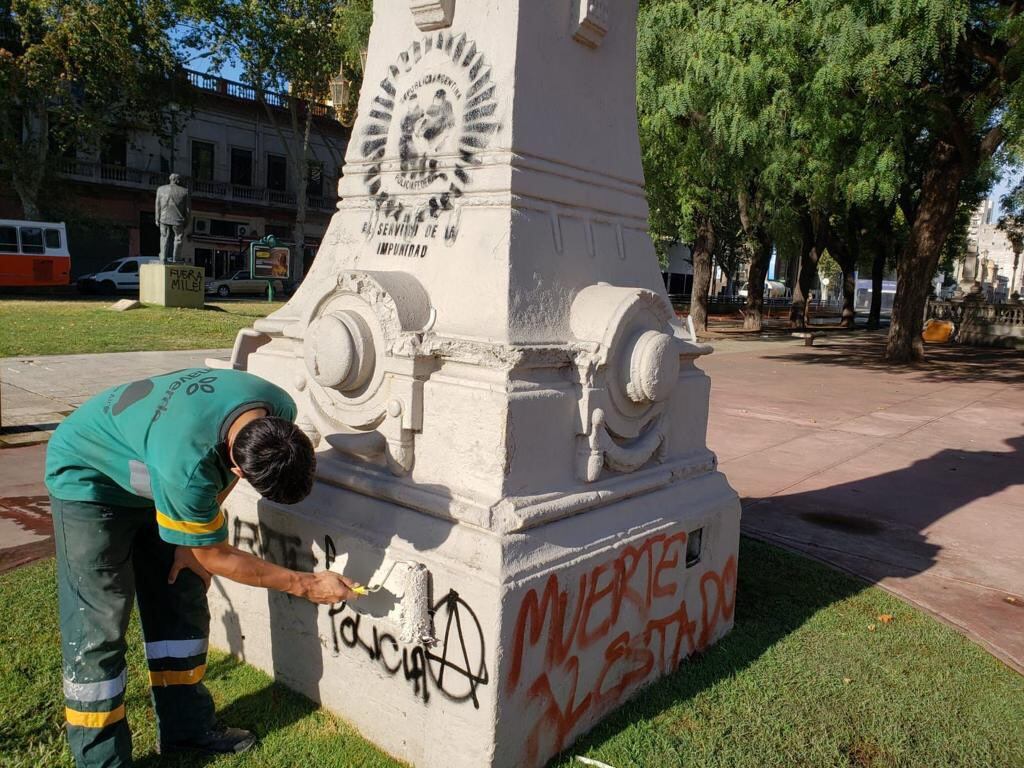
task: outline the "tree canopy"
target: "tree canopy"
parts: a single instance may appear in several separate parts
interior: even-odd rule
[[[0,0],[0,151],[2,172],[7,172],[29,218],[41,217],[41,190],[56,154],[96,148],[104,135],[127,128],[144,128],[160,134],[165,123],[164,107],[170,99],[178,60],[166,31],[174,22],[174,9],[164,0],[132,0],[124,2],[104,2],[100,0]]]
[[[687,237],[703,215],[736,202],[747,238],[751,267],[748,319],[758,314],[755,284],[763,281],[763,257],[785,232],[800,231],[801,272],[812,272],[826,247],[842,266],[849,319],[852,323],[853,270],[870,257],[882,259],[900,242],[899,285],[887,353],[894,362],[919,358],[921,321],[932,277],[953,236],[963,228],[964,212],[991,186],[1004,144],[1022,135],[1021,12],[1016,2],[953,0],[809,0],[799,3],[777,0],[642,0],[639,39],[639,108],[650,177],[654,229]],[[866,234],[888,232],[888,243]],[[798,300],[808,280],[795,287]]]
[[[307,194],[311,166],[321,162],[312,156],[311,133],[316,130],[315,115],[318,106],[330,98],[330,82],[338,74],[347,51],[338,3],[333,0],[179,0],[183,19],[190,31],[183,40],[189,47],[206,52],[215,70],[228,60],[240,65],[242,80],[252,86],[284,148],[296,198],[296,213],[293,225],[293,239],[301,255],[305,237]],[[332,154],[332,166],[340,168],[345,147],[333,145],[327,136],[323,137]],[[286,115],[272,107],[270,94],[287,93]],[[333,105],[340,115],[353,108],[351,103]],[[302,257],[296,260],[296,278],[302,278]]]

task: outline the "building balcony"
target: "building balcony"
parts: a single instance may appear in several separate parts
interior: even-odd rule
[[[246,102],[259,103],[259,97],[255,88],[249,85],[189,69],[185,70],[189,82],[193,87],[200,91]],[[305,112],[307,101],[300,99],[293,99],[289,95],[272,92],[263,92],[263,99],[269,107],[288,110],[293,101],[301,114]],[[333,107],[320,103],[312,103],[311,108],[314,117],[333,120],[337,119]]]
[[[167,181],[167,174],[148,170],[83,161],[71,158],[61,158],[58,162],[58,175],[71,180],[117,187],[153,191]],[[182,180],[190,191],[194,200],[206,199],[237,202],[264,207],[295,209],[297,198],[295,192],[233,184],[225,182],[193,179],[182,175]],[[318,195],[307,195],[307,207],[311,210],[332,211],[338,202],[336,198]]]

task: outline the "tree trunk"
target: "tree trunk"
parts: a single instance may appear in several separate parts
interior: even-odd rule
[[[867,325],[868,330],[874,330],[880,328],[880,317],[882,302],[882,292],[884,275],[888,249],[888,240],[886,243],[876,248],[872,264],[872,292],[871,303]]]
[[[738,198],[739,216],[746,239],[746,246],[749,254],[748,293],[744,310],[744,330],[760,332],[763,328],[764,288],[771,256],[772,240],[761,219],[762,212],[755,192],[753,196],[745,189],[739,192]]]
[[[827,219],[822,224],[826,246],[842,270],[842,283],[841,287],[843,302],[840,324],[843,328],[852,329],[855,325],[856,268],[859,254],[859,231],[855,224],[856,214],[851,210],[846,212],[844,231],[838,234]]]
[[[959,186],[967,170],[953,145],[939,139],[930,157],[929,167],[924,176],[920,198],[909,239],[900,258],[897,286],[885,354],[886,360],[899,363],[923,359],[924,351],[921,335],[926,304],[931,287],[931,280],[937,268],[942,249],[948,237],[959,201]]]
[[[844,265],[843,272],[843,306],[840,326],[844,328],[851,329],[855,328],[856,322],[856,270],[852,265],[848,268]]]
[[[690,315],[697,332],[707,331],[709,293],[712,275],[712,257],[716,244],[716,236],[713,224],[708,216],[699,216],[696,236],[692,253],[693,265],[693,280],[691,292]]]
[[[790,327],[802,330],[806,328],[809,310],[809,298],[817,277],[817,270],[821,252],[816,237],[814,222],[810,213],[802,212],[800,218],[801,237],[800,258],[796,281],[794,287],[790,315]]]
[[[744,311],[744,330],[755,331],[762,331],[763,325],[764,288],[771,256],[772,241],[763,231],[759,230],[757,239],[751,243],[750,254],[750,265],[748,279],[748,294]]]
[[[293,239],[296,248],[295,265],[292,274],[293,279],[297,282],[303,279],[305,272],[304,256],[305,228],[308,203],[307,195],[309,175],[309,157],[310,139],[313,117],[312,105],[305,101],[305,121],[301,137],[296,130],[292,135],[297,139],[298,151],[294,153],[302,159],[297,163],[293,178],[296,194],[296,212],[293,228]]]
[[[1017,286],[1018,276],[1018,272],[1021,254],[1020,251],[1015,250],[1014,255],[1014,260],[1012,277],[1010,287],[1010,297],[1016,293],[1020,293]]]
[[[801,244],[800,252],[793,258],[792,258],[788,266],[787,275],[787,285],[791,291],[791,296],[795,296],[802,264],[803,256],[803,248]]]
[[[23,154],[12,162],[12,185],[17,193],[22,205],[24,218],[28,220],[43,220],[39,200],[48,157],[49,143],[49,115],[44,102],[34,102],[26,108],[25,124],[27,135],[21,146]]]

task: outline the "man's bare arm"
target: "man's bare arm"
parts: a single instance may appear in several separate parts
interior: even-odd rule
[[[231,481],[231,482],[216,498],[216,500],[218,507],[222,505],[228,496],[236,486],[238,481],[237,477]]]
[[[304,598],[318,604],[331,604],[356,599],[360,596],[352,590],[356,585],[344,577],[330,571],[312,573],[300,572],[279,566],[242,551],[226,542],[210,546],[191,548],[191,552],[200,565],[208,572],[245,585],[276,590]]]

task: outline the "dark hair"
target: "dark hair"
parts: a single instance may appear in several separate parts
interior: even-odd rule
[[[312,489],[315,474],[316,460],[313,446],[309,438],[292,422],[276,417],[264,417],[252,421],[239,431],[231,448],[233,460],[241,470],[246,480],[266,499],[283,504],[294,504],[308,496]]]

